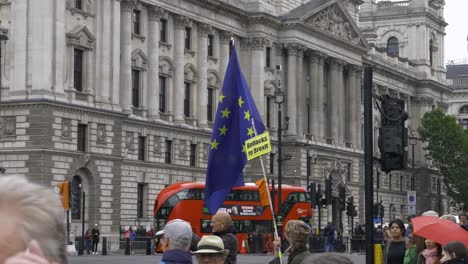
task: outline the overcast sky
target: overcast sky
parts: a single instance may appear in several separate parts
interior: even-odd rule
[[[459,59],[468,58],[467,44],[468,26],[468,0],[445,0],[445,12],[444,16],[446,21],[449,25],[446,27],[445,46],[445,63],[449,60],[455,60]]]

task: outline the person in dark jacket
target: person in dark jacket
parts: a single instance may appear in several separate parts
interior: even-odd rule
[[[384,264],[404,264],[404,258],[406,250],[406,243],[402,235],[405,233],[405,227],[403,221],[400,219],[394,219],[389,223],[391,238],[387,240],[384,246]]]
[[[289,220],[286,225],[286,238],[290,244],[289,248],[285,252],[289,253],[288,260],[287,264],[300,264],[303,260],[311,255],[311,254],[307,248],[308,237],[311,233],[311,228],[304,222],[300,220]],[[274,244],[274,248],[275,258],[269,264],[280,264],[279,255],[279,240],[275,240]]]
[[[92,230],[92,236],[93,244],[92,246],[93,254],[98,254],[98,248],[100,233],[99,229],[97,224],[95,224],[95,226]]]
[[[236,263],[237,259],[238,247],[238,242],[237,238],[234,233],[236,232],[235,228],[232,224],[232,220],[230,215],[226,212],[217,212],[212,218],[210,225],[211,226],[213,235],[219,236],[223,241],[225,250],[226,249],[230,251],[226,258],[224,264],[232,264]]]
[[[442,250],[442,254],[441,263],[444,264],[468,264],[468,251],[466,247],[465,247],[463,243],[457,241],[453,241],[444,246]]]
[[[192,257],[189,251],[190,246],[192,238],[192,230],[190,224],[180,219],[174,219],[166,224],[160,241],[161,247],[164,252],[162,256],[161,264],[192,264]]]

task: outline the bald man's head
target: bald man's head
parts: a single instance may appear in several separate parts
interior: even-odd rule
[[[212,228],[212,231],[213,233],[218,232],[225,230],[229,228],[232,222],[231,216],[226,212],[222,212],[218,211],[212,218],[212,220],[210,224]]]

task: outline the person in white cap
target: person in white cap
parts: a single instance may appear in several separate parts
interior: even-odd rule
[[[198,244],[198,250],[191,253],[196,256],[198,264],[223,264],[230,250],[224,249],[224,245],[223,241],[220,237],[212,235],[206,235],[201,238]]]
[[[192,264],[192,257],[189,251],[189,249],[192,239],[192,230],[190,224],[183,220],[179,219],[174,219],[167,223],[164,229],[164,235],[165,236],[161,237],[160,244],[164,252],[162,256],[161,264]]]

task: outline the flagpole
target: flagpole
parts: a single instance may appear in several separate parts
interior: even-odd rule
[[[277,227],[275,217],[274,209],[272,205],[272,202],[268,185],[268,181],[267,179],[263,161],[262,156],[259,157],[260,161],[263,175],[263,178],[267,187],[267,193],[269,201],[269,205],[271,212],[274,229],[275,237],[275,239],[279,239],[280,243],[280,245],[278,251],[278,256],[281,264],[283,263],[282,259],[281,244],[281,239],[279,236]],[[251,120],[254,131],[255,136],[257,136],[257,133],[254,120],[253,117]]]

